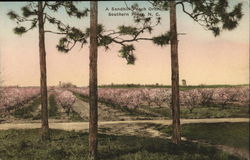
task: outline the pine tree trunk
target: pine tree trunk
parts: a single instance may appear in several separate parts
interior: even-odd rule
[[[47,106],[48,108],[47,93],[47,86],[46,67],[46,60],[45,41],[44,27],[43,12],[43,3],[44,2],[40,1],[38,3],[38,13],[39,31],[39,45],[40,63],[40,82],[41,100],[41,107],[42,127],[41,134],[42,132],[42,139],[45,140],[49,139],[49,134],[48,115],[48,111]]]
[[[89,76],[89,92],[90,100],[89,98],[90,113],[89,118],[90,116],[89,123],[89,159],[92,160],[96,160],[97,158],[97,140],[98,120],[98,109],[97,102],[98,98],[97,83],[97,1],[91,1],[90,4],[90,53],[89,58],[90,62],[89,67],[90,71]]]
[[[180,129],[180,113],[179,94],[179,75],[178,56],[178,44],[177,33],[176,14],[176,5],[174,1],[170,1],[169,3],[170,11],[170,22],[171,42],[171,60],[172,80],[172,118],[173,120],[172,125],[173,129],[172,142],[176,144],[178,144],[181,142]]]

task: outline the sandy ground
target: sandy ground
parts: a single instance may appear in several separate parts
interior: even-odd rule
[[[79,114],[84,120],[88,120],[89,114],[89,108],[88,104],[86,104],[81,100],[77,98],[75,102],[72,107],[72,108],[75,112],[79,113]]]
[[[170,120],[130,120],[126,121],[102,121],[98,123],[100,125],[98,126],[110,125],[117,124],[115,125],[126,124],[156,124],[165,125],[169,125],[173,122]],[[69,130],[74,130],[78,131],[79,130],[83,130],[88,129],[88,122],[49,122],[50,128],[56,129]],[[213,119],[181,119],[181,124],[192,123],[211,123],[230,122],[249,122],[249,118],[217,118]],[[0,124],[0,130],[15,129],[21,129],[36,128],[40,128],[41,126],[42,125],[38,122],[30,123],[20,123],[14,122],[12,123],[6,123]]]

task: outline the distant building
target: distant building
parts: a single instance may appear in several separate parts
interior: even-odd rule
[[[184,78],[182,81],[182,86],[187,86],[186,80]]]
[[[70,82],[63,82],[59,81],[59,87],[63,88],[67,88],[78,87]]]

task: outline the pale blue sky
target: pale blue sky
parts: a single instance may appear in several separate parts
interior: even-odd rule
[[[186,15],[178,7],[177,11],[178,31],[187,34],[179,37],[180,78],[187,80],[188,84],[240,84],[249,83],[249,2],[241,0],[229,1],[232,2],[243,2],[244,6],[243,10],[244,16],[237,29],[230,31],[223,31],[220,37],[215,38],[211,32],[205,30]],[[0,39],[1,73],[6,85],[39,85],[39,71],[38,40],[38,32],[36,29],[22,36],[15,35],[12,30],[16,26],[14,22],[8,19],[6,13],[11,10],[18,11],[20,7],[24,5],[24,2],[0,2]],[[100,84],[121,83],[135,83],[150,84],[154,83],[167,84],[171,82],[169,46],[163,47],[156,46],[149,42],[140,42],[135,44],[137,49],[135,53],[138,60],[134,66],[126,65],[125,60],[118,57],[119,46],[113,44],[110,51],[106,52],[102,49],[99,49],[99,62],[98,67]],[[57,43],[58,36],[48,34],[46,37],[48,80],[48,85],[54,85],[61,81],[69,81],[78,85],[88,85],[88,46],[84,46],[81,50],[79,45],[68,54],[63,54],[58,52],[55,47]],[[105,9],[112,7],[118,7],[125,6],[123,2],[105,2],[99,2],[99,23],[103,23],[106,28],[110,29],[120,25],[124,25],[133,24],[130,17],[110,17]],[[79,27],[84,28],[89,25],[89,17],[82,20],[73,19],[67,16],[61,10],[61,12],[54,15],[61,19]],[[168,12],[160,12],[163,20],[161,25],[155,29],[154,34],[159,34],[169,30],[169,16]],[[140,6],[150,7],[148,2],[138,2]],[[79,4],[79,7],[90,5],[86,2]],[[128,5],[133,4],[129,0]]]

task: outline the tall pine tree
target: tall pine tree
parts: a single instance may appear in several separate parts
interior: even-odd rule
[[[171,49],[171,54],[172,90],[172,101],[171,105],[172,111],[172,117],[173,121],[172,126],[173,133],[172,138],[173,143],[179,144],[181,142],[180,123],[180,113],[179,90],[179,75],[178,52],[178,38],[177,27],[176,6],[180,5],[183,12],[186,14],[196,22],[205,28],[205,29],[213,31],[214,36],[218,36],[222,30],[232,30],[236,28],[239,22],[243,15],[242,12],[242,3],[236,4],[231,11],[228,11],[230,7],[228,0],[164,0],[166,1],[158,0],[153,1],[149,1],[151,4],[164,10],[170,10],[170,32],[166,32],[168,33],[154,38],[154,43],[161,46],[168,45],[170,41]]]
[[[89,115],[89,157],[88,155],[89,160],[96,160],[97,158],[97,143],[98,143],[97,139],[98,119],[98,97],[97,82],[98,84],[97,77],[97,58],[98,60],[97,54],[98,50],[97,35],[97,29],[98,23],[97,25],[98,20],[97,1],[91,1],[90,4],[90,38],[89,67],[89,108],[90,106]]]
[[[57,12],[62,6],[69,16],[74,15],[79,18],[83,17],[87,15],[88,10],[79,11],[71,1],[65,2],[45,2],[39,1],[37,2],[31,2],[21,8],[22,14],[21,16],[15,12],[11,11],[7,14],[11,20],[13,20],[17,23],[17,27],[13,30],[15,34],[21,35],[37,27],[38,26],[39,43],[40,75],[40,81],[41,103],[42,107],[41,111],[42,125],[41,134],[43,140],[48,140],[49,138],[48,110],[47,76],[46,65],[46,58],[45,35],[46,32],[51,33],[60,34],[64,33],[65,34],[78,32],[78,30],[71,28],[55,18],[48,13],[53,12]],[[44,27],[46,21],[51,24],[55,25],[60,32],[51,31],[49,30],[45,30]],[[26,27],[26,23],[30,23],[29,28]]]
[[[164,34],[154,37],[142,37],[143,33],[151,33],[154,27],[160,24],[161,19],[157,18],[156,22],[152,23],[153,19],[151,17],[147,17],[143,14],[139,13],[135,13],[134,20],[137,26],[124,25],[118,26],[117,30],[107,30],[103,25],[99,24],[97,27],[97,43],[98,47],[102,46],[109,50],[111,44],[117,44],[121,46],[120,55],[122,58],[126,59],[128,64],[134,64],[136,59],[134,55],[135,49],[133,42],[148,40],[152,41],[155,44],[162,46],[171,44],[171,55],[172,87],[172,104],[173,132],[172,141],[177,144],[179,144],[181,140],[180,127],[180,113],[179,90],[179,76],[178,53],[178,35],[176,21],[176,6],[181,5],[183,12],[187,14],[205,28],[212,31],[216,37],[219,35],[221,30],[226,29],[231,30],[235,28],[242,16],[241,9],[241,3],[237,4],[232,11],[226,11],[229,6],[227,0],[170,0],[160,1],[154,0],[156,1],[148,1],[155,6],[164,10],[170,10],[170,30]],[[80,42],[82,45],[87,43],[87,39],[91,36],[90,28],[88,28],[80,34],[67,34],[61,38],[57,47],[59,51],[68,52],[74,47],[77,42]],[[131,12],[141,12],[137,8],[139,7],[137,3],[131,6]],[[185,6],[189,4],[193,10],[190,12],[186,11]],[[90,145],[97,146],[97,141],[92,141]],[[92,95],[90,98],[97,99],[97,93]],[[91,123],[96,126],[89,126],[97,129],[97,123]]]
[[[160,18],[154,23],[151,22],[151,18],[149,18],[142,14],[139,14],[137,9],[134,14],[134,20],[136,24],[137,22],[137,27],[126,25],[118,26],[117,30],[108,30],[102,25],[97,23],[98,16],[97,11],[98,13],[97,1],[90,1],[90,27],[78,32],[67,34],[60,32],[65,35],[59,40],[59,44],[57,46],[58,50],[66,53],[70,51],[75,45],[78,41],[82,46],[87,43],[87,39],[91,40],[90,41],[89,70],[89,97],[90,114],[89,127],[89,154],[88,158],[91,160],[94,160],[98,158],[97,144],[98,144],[97,134],[98,128],[98,94],[97,83],[98,85],[97,76],[97,51],[98,47],[105,47],[106,50],[110,49],[110,44],[117,44],[121,46],[120,52],[120,56],[126,60],[128,64],[134,64],[135,60],[134,52],[135,48],[132,43],[142,40],[152,40],[152,38],[141,37],[142,33],[146,32],[151,33],[154,27],[160,23]],[[137,8],[139,5],[133,5],[132,8]],[[76,27],[71,27],[72,31]]]

